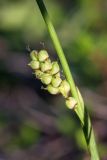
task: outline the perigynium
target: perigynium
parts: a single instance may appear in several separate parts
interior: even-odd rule
[[[61,76],[61,70],[57,61],[51,62],[51,60],[47,51],[45,50],[41,50],[38,52],[35,50],[33,50],[30,54],[31,61],[30,62],[28,65],[33,69],[34,74],[38,80],[39,79],[45,86],[44,89],[48,91],[51,94],[55,95],[60,94],[64,97],[66,106],[71,109],[74,109],[72,108],[76,107],[77,103],[76,99],[71,96],[70,91],[70,86],[66,79],[62,79]]]

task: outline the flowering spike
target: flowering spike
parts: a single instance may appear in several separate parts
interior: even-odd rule
[[[60,72],[59,72],[54,75],[56,77],[60,77]]]
[[[76,107],[77,103],[78,102],[74,99],[76,98],[70,97],[69,96],[66,100],[66,106],[70,109],[74,109]]]
[[[39,61],[33,60],[28,64],[32,69],[39,69],[40,63],[39,65]]]
[[[48,59],[49,56],[46,50],[41,50],[38,55],[38,58],[40,62],[44,62],[47,58]]]
[[[36,50],[32,50],[34,51],[31,51],[30,56],[32,60],[37,60],[37,54],[38,54]]]
[[[60,70],[60,68],[57,62],[53,62],[52,65],[52,69],[50,73],[53,75],[58,73]]]
[[[61,85],[62,79],[59,77],[53,77],[52,80],[52,86],[55,87],[59,87],[60,83]]]
[[[70,88],[70,87],[69,83],[65,80],[63,80],[59,88],[60,91],[62,95],[66,98],[69,96]]]
[[[48,92],[54,95],[58,94],[59,92],[59,88],[56,88],[54,87],[50,84],[49,84],[46,89],[48,90]]]
[[[36,78],[40,79],[42,83],[46,85],[46,87],[44,89],[48,91],[51,94],[55,95],[61,93],[65,99],[67,107],[71,109],[75,107],[77,103],[75,99],[74,98],[69,96],[70,90],[70,86],[68,82],[66,81],[68,80],[62,80],[61,77],[60,73],[60,69],[59,65],[57,61],[51,62],[51,61],[48,54],[46,50],[41,50],[38,54],[37,51],[33,50],[30,54],[31,59],[32,59],[30,63],[28,64],[34,71],[34,75],[35,73]]]
[[[36,75],[36,78],[40,79],[43,73],[42,71],[38,70],[36,70],[34,74]]]
[[[46,73],[45,73],[41,75],[41,78],[40,78],[43,84],[48,85],[51,83],[52,77],[50,74]]]
[[[48,58],[46,61],[41,63],[40,66],[42,72],[44,72],[48,71],[52,69],[52,65],[50,60]]]

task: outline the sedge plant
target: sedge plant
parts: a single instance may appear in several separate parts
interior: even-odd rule
[[[51,62],[51,60],[49,57],[49,55],[46,50],[42,50],[38,52],[36,51],[35,50],[30,53],[31,61],[29,64],[29,65],[34,71],[36,78],[40,79],[43,84],[47,87],[43,88],[49,92],[49,93],[54,95],[58,94],[62,94],[63,98],[64,96],[66,106],[74,111],[78,117],[79,120],[84,134],[87,146],[88,152],[89,150],[90,158],[92,160],[100,160],[99,156],[95,139],[94,133],[91,122],[90,117],[86,108],[84,105],[84,102],[80,92],[77,86],[76,86],[72,76],[72,72],[70,70],[69,66],[57,35],[53,25],[51,21],[43,0],[36,0],[37,3],[42,15],[45,22],[46,26],[51,38],[55,49],[60,61],[63,71],[64,71],[65,79],[62,79],[60,75],[60,69],[59,65],[57,61]]]

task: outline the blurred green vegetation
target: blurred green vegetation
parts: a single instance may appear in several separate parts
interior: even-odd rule
[[[67,1],[66,7],[60,5],[61,2],[54,1],[46,1],[47,6],[52,19],[54,24],[55,25],[61,41],[68,59],[78,74],[82,79],[83,83],[87,85],[92,85],[92,87],[98,85],[102,81],[103,77],[101,68],[100,64],[97,64],[97,60],[95,63],[96,56],[100,56],[107,57],[107,47],[106,43],[107,37],[107,20],[106,5],[106,1],[97,0],[91,1],[93,0],[82,0],[76,1],[73,6],[71,2]],[[40,13],[35,2],[26,0],[18,1],[7,0],[1,1],[0,10],[0,31],[1,35],[7,39],[10,47],[10,49],[19,50],[24,50],[23,45],[29,45],[32,47],[36,47],[36,43],[37,44],[42,41],[50,46],[52,45],[50,40],[42,18]],[[71,8],[66,12],[66,8],[71,4]]]
[[[27,148],[34,144],[38,142],[40,136],[40,132],[39,128],[36,124],[36,123],[35,121],[35,125],[31,125],[33,124],[25,121],[19,122],[18,121],[18,126],[16,125],[17,123],[17,118],[14,119],[12,116],[12,118],[8,115],[8,111],[7,113],[1,112],[0,115],[0,132],[2,129],[2,131],[4,130],[5,131],[9,129],[10,131],[9,136],[10,138],[9,139],[7,143],[6,145],[5,143],[5,147],[10,150],[10,149],[21,148]],[[12,133],[12,137],[11,135],[10,137],[11,133],[10,135],[11,132]],[[12,120],[12,125],[11,123]]]
[[[75,80],[82,86],[88,86],[94,90],[98,90],[101,85],[107,81],[107,71],[106,67],[107,61],[107,1],[105,0],[69,0],[66,1],[62,0],[45,0],[48,10],[60,39],[66,55],[68,61],[74,74]],[[22,54],[26,56],[25,50],[27,45],[29,45],[31,49],[39,49],[44,48],[40,43],[41,41],[44,42],[44,47],[49,49],[50,53],[54,58],[55,52],[52,44],[39,10],[34,0],[0,0],[0,40],[5,40],[8,49],[5,51],[9,60],[9,56],[15,53],[20,55]],[[13,135],[11,142],[8,143],[7,148],[11,146],[11,147],[16,146],[20,148],[26,148],[37,142],[40,139],[41,133],[38,128],[31,127],[31,124],[27,124],[24,122],[20,125],[19,130],[17,135]],[[62,115],[59,115],[56,121],[56,125],[59,132],[69,137],[73,137],[76,141],[79,147],[84,150],[86,149],[86,145],[81,130],[76,122],[72,119],[71,115],[66,114]],[[0,78],[1,84],[8,85],[14,82],[13,78],[15,78],[15,84],[18,79],[12,75],[10,76],[5,66],[1,62],[0,74],[1,72]],[[5,117],[1,111],[0,116],[0,129],[6,128],[8,125],[8,118]],[[101,144],[99,148],[102,155],[104,155],[107,148],[105,144]],[[4,74],[6,80],[3,79]],[[3,50],[0,51],[3,52]]]
[[[22,127],[21,125],[19,133],[16,137],[15,135],[11,141],[13,143],[11,145],[15,146],[15,145],[21,148],[26,148],[36,143],[37,143],[38,139],[39,141],[40,135],[39,131],[35,128],[34,128],[27,124],[22,124]]]

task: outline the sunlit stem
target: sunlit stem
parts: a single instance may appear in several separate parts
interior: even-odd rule
[[[78,95],[78,91],[75,85],[70,69],[64,53],[58,38],[56,32],[50,19],[49,15],[45,6],[43,2],[43,0],[36,0],[42,15],[47,27],[49,33],[55,48],[63,69],[65,75],[68,82],[69,82],[71,90],[72,95],[77,101],[78,105],[75,110],[76,113],[81,123],[83,130],[86,141],[90,155],[91,155],[91,160],[99,160],[99,157],[97,149],[94,135],[90,119],[89,114],[87,112],[86,108],[85,108],[83,103],[82,102],[83,100],[80,93]]]

